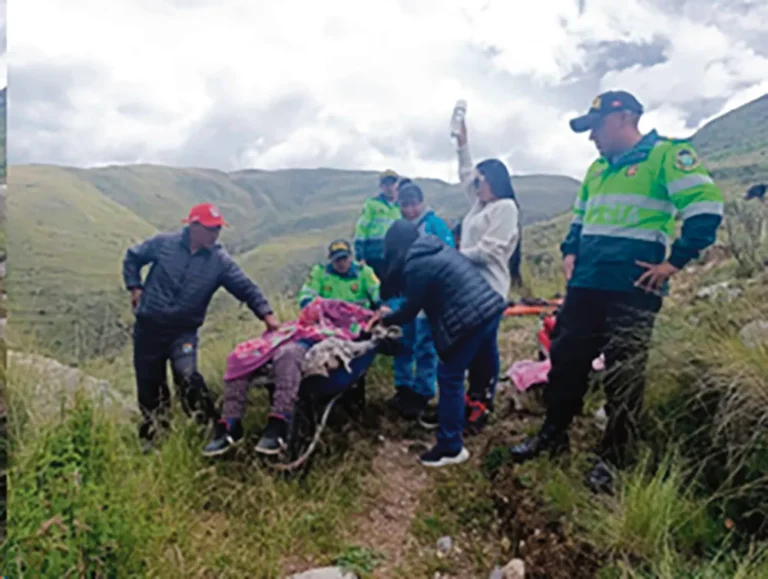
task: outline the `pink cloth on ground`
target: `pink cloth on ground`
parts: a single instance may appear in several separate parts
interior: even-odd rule
[[[542,384],[547,382],[547,378],[551,365],[550,359],[542,361],[524,360],[515,362],[508,371],[507,375],[513,382],[519,391],[524,392],[532,386],[536,384]]]
[[[551,368],[551,362],[549,358],[543,361],[526,360],[515,362],[508,371],[507,375],[513,382],[519,391],[524,392],[532,386],[538,384],[545,384],[548,378],[548,374]],[[602,371],[605,367],[605,363],[604,354],[592,361],[592,368],[596,371]]]
[[[266,331],[260,336],[241,343],[228,355],[224,381],[234,380],[251,374],[270,361],[279,347],[289,341],[308,340],[315,343],[331,337],[352,340],[357,338],[374,313],[370,310],[349,302],[318,297],[302,309],[296,321],[284,322],[276,331]]]

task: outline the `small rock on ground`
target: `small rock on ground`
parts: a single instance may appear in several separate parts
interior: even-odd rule
[[[748,347],[753,348],[761,345],[768,348],[768,321],[764,320],[756,320],[749,323],[740,330],[738,335],[741,341]]]
[[[741,288],[731,286],[730,282],[726,281],[708,286],[701,289],[697,292],[696,297],[701,299],[708,298],[713,299],[723,296],[727,298],[736,298],[742,295],[743,291]]]
[[[356,575],[352,573],[343,571],[340,567],[325,567],[315,569],[292,575],[289,579],[357,579]]]
[[[525,575],[525,565],[523,559],[512,559],[502,570],[501,578],[506,579],[524,579]]]
[[[447,554],[451,550],[452,546],[452,541],[451,537],[447,536],[443,536],[437,541],[436,545],[437,551],[443,554]]]
[[[67,366],[55,360],[34,354],[9,351],[7,365],[12,371],[23,372],[34,385],[26,394],[34,414],[44,421],[46,417],[58,416],[63,402],[66,407],[71,406],[78,391],[87,395],[92,401],[102,404],[106,407],[118,410],[123,418],[129,419],[138,412],[135,402],[127,396],[111,387],[109,382],[88,375],[78,369]]]

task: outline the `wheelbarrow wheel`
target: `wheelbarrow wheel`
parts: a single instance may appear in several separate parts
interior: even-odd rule
[[[282,474],[283,478],[292,478],[296,477],[303,478],[309,473],[313,460],[312,452],[305,456],[309,451],[317,430],[317,418],[313,403],[302,396],[295,405],[292,419],[289,427],[284,449],[276,458],[275,466]]]

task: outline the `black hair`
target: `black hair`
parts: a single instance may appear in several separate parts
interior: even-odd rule
[[[521,272],[521,245],[522,229],[519,227],[519,233],[518,242],[509,262],[509,268],[512,284],[519,286],[523,283]]]
[[[477,164],[476,169],[485,179],[495,197],[511,199],[516,201],[516,196],[512,184],[510,175],[504,163],[497,159],[487,159]]]
[[[504,163],[497,159],[487,159],[477,164],[476,169],[484,178],[488,184],[494,196],[501,199],[510,199],[515,202],[519,210],[519,206],[509,173]],[[517,244],[509,262],[509,267],[510,273],[513,283],[519,285],[523,284],[520,270],[521,266],[521,249],[522,229],[518,220],[518,225],[519,235]]]
[[[402,177],[398,182],[398,187],[404,187],[405,185],[409,185],[413,183],[411,179],[406,177]]]
[[[384,251],[385,273],[381,282],[380,295],[382,300],[387,300],[401,293],[404,289],[403,271],[405,264],[405,258],[410,248],[419,236],[418,228],[412,223],[405,219],[398,219],[388,229],[384,239]]]

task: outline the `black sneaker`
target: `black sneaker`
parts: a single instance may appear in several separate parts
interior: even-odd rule
[[[609,465],[602,460],[597,460],[594,465],[593,468],[586,478],[586,485],[594,494],[613,494],[613,474]]]
[[[545,422],[539,431],[535,434],[530,436],[520,443],[509,448],[513,462],[522,463],[535,458],[544,453],[549,453],[550,457],[554,457],[567,451],[569,447],[569,437],[566,429],[549,423],[545,419]]]
[[[274,455],[279,453],[284,447],[285,441],[287,437],[288,423],[285,418],[275,415],[270,415],[268,422],[262,435],[255,449],[258,453],[269,455]]]
[[[243,440],[243,430],[240,420],[233,421],[232,427],[230,429],[226,420],[222,419],[215,424],[211,442],[203,449],[203,455],[209,457],[221,455],[225,453]]]
[[[387,402],[387,407],[394,411],[399,412],[402,406],[403,406],[405,397],[408,393],[405,393],[406,389],[402,387],[396,387],[396,392]]]
[[[411,389],[406,387],[398,387],[395,396],[388,402],[388,406],[406,420],[417,420],[427,406],[429,399],[415,392]]]
[[[142,454],[146,455],[152,452],[157,452],[157,448],[154,440],[152,439],[142,438],[140,443],[141,449]]]
[[[419,416],[418,421],[420,426],[428,430],[436,430],[439,426],[439,422],[437,410],[436,408],[426,408]]]
[[[469,457],[469,452],[464,446],[457,452],[452,452],[446,451],[437,444],[432,449],[421,455],[420,462],[423,466],[432,467],[441,467],[465,462]]]

